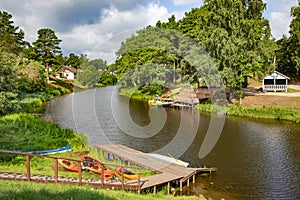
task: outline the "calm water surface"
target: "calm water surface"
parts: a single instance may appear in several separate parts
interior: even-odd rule
[[[218,172],[210,176],[199,176],[195,184],[184,188],[184,194],[195,195],[200,193],[218,199],[300,199],[300,126],[292,123],[274,121],[252,120],[233,118],[226,118],[221,136],[211,152],[203,159],[198,158],[198,153],[211,120],[211,116],[189,111],[180,111],[172,109],[156,108],[151,108],[150,112],[146,102],[130,100],[128,104],[128,98],[117,95],[115,86],[94,89],[72,94],[54,99],[48,103],[46,116],[64,127],[70,128],[87,135],[90,144],[104,144],[108,143],[121,144],[146,152],[158,152],[164,154],[170,154],[190,163],[192,167],[213,166],[218,168]],[[145,134],[146,129],[151,131]]]

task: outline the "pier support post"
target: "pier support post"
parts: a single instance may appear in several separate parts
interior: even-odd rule
[[[183,179],[180,179],[180,192],[184,191],[183,190]]]
[[[30,167],[30,156],[28,153],[26,156],[26,163],[27,177],[27,181],[30,181],[31,180]]]
[[[168,182],[167,187],[167,195],[170,195],[170,182]]]
[[[193,184],[195,184],[195,175],[193,175]]]

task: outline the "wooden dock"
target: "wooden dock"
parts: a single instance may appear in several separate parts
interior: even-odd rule
[[[116,159],[124,161],[124,165],[130,163],[134,164],[138,166],[138,179],[133,181],[124,181],[124,174],[121,175],[121,180],[115,179],[105,181],[103,176],[100,176],[100,179],[88,179],[82,178],[82,170],[80,169],[77,178],[71,177],[63,177],[59,176],[58,157],[43,155],[33,154],[3,150],[0,150],[0,153],[23,155],[25,158],[25,169],[26,173],[22,174],[13,172],[0,172],[0,179],[9,180],[29,181],[43,183],[54,183],[84,185],[88,185],[94,187],[109,188],[131,190],[137,190],[139,194],[143,189],[153,188],[154,194],[156,194],[157,186],[167,184],[168,194],[170,194],[170,186],[172,181],[178,181],[180,187],[180,191],[182,191],[184,182],[189,185],[191,178],[195,184],[195,178],[198,173],[205,172],[210,173],[216,171],[216,168],[189,168],[179,164],[178,161],[175,163],[159,157],[139,151],[133,149],[122,145],[117,145],[110,144],[106,145],[95,145],[95,148],[105,153],[108,159]],[[53,176],[49,176],[40,174],[35,174],[31,173],[30,160],[31,157],[38,157],[47,159],[51,159],[54,165],[53,170]],[[155,172],[155,175],[144,177],[140,177],[140,167],[142,167]],[[81,166],[81,160],[65,158],[78,163],[78,166]],[[110,165],[110,167],[121,166],[103,163],[106,166]]]
[[[154,189],[154,193],[156,193],[156,187],[160,185],[167,184],[168,186],[168,195],[170,192],[170,183],[173,181],[179,181],[180,185],[180,191],[182,191],[183,183],[186,182],[188,186],[191,178],[193,179],[193,183],[195,183],[195,177],[197,173],[202,172],[211,172],[216,171],[216,168],[190,168],[161,159],[150,155],[146,153],[141,152],[122,145],[95,145],[96,149],[103,151],[109,157],[113,156],[114,157],[120,158],[126,161],[153,171],[157,172],[157,174],[149,177],[141,178],[140,183],[140,188],[141,190],[153,187]]]

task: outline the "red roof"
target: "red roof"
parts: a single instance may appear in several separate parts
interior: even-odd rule
[[[57,71],[58,73],[62,73],[66,71],[67,70],[75,74],[77,71],[74,67],[70,66],[64,66],[60,67]]]

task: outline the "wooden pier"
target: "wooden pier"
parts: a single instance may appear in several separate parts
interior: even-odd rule
[[[43,183],[55,183],[66,184],[87,185],[98,188],[109,188],[131,190],[136,190],[140,194],[141,190],[152,188],[155,195],[156,193],[157,187],[166,184],[168,189],[167,193],[170,194],[170,190],[171,182],[175,181],[179,182],[180,191],[183,191],[183,185],[185,182],[188,186],[191,178],[194,184],[195,180],[197,174],[203,172],[210,173],[216,171],[216,168],[189,168],[179,164],[139,151],[133,149],[122,145],[116,145],[110,144],[108,145],[95,145],[96,149],[105,153],[108,159],[116,159],[124,161],[124,165],[130,163],[138,166],[138,179],[133,181],[124,181],[124,175],[123,173],[120,180],[116,179],[104,181],[104,176],[100,176],[100,179],[87,179],[82,177],[82,170],[80,169],[77,178],[71,177],[65,177],[59,176],[58,160],[60,157],[42,155],[2,150],[0,150],[0,153],[15,154],[25,156],[25,162],[26,173],[4,172],[0,172],[0,179],[9,180],[29,181]],[[31,171],[30,157],[38,157],[52,160],[54,166],[53,169],[53,176],[38,174],[33,174]],[[155,175],[144,177],[140,177],[140,167],[156,172]],[[78,163],[78,166],[81,166],[81,160],[64,158]],[[114,167],[119,165],[106,164],[102,163],[106,166]]]
[[[122,145],[95,145],[96,149],[100,150],[106,153],[108,158],[112,156],[115,157],[120,158],[134,164],[156,172],[158,173],[155,175],[143,178],[140,179],[140,188],[141,190],[153,187],[154,194],[156,191],[156,187],[160,185],[167,184],[168,188],[168,195],[170,192],[170,183],[173,181],[179,181],[180,185],[180,191],[182,191],[184,181],[188,185],[191,178],[195,184],[195,177],[198,173],[203,172],[207,172],[211,173],[217,170],[216,168],[190,168],[177,164],[155,157],[154,157],[149,154],[138,151]]]

